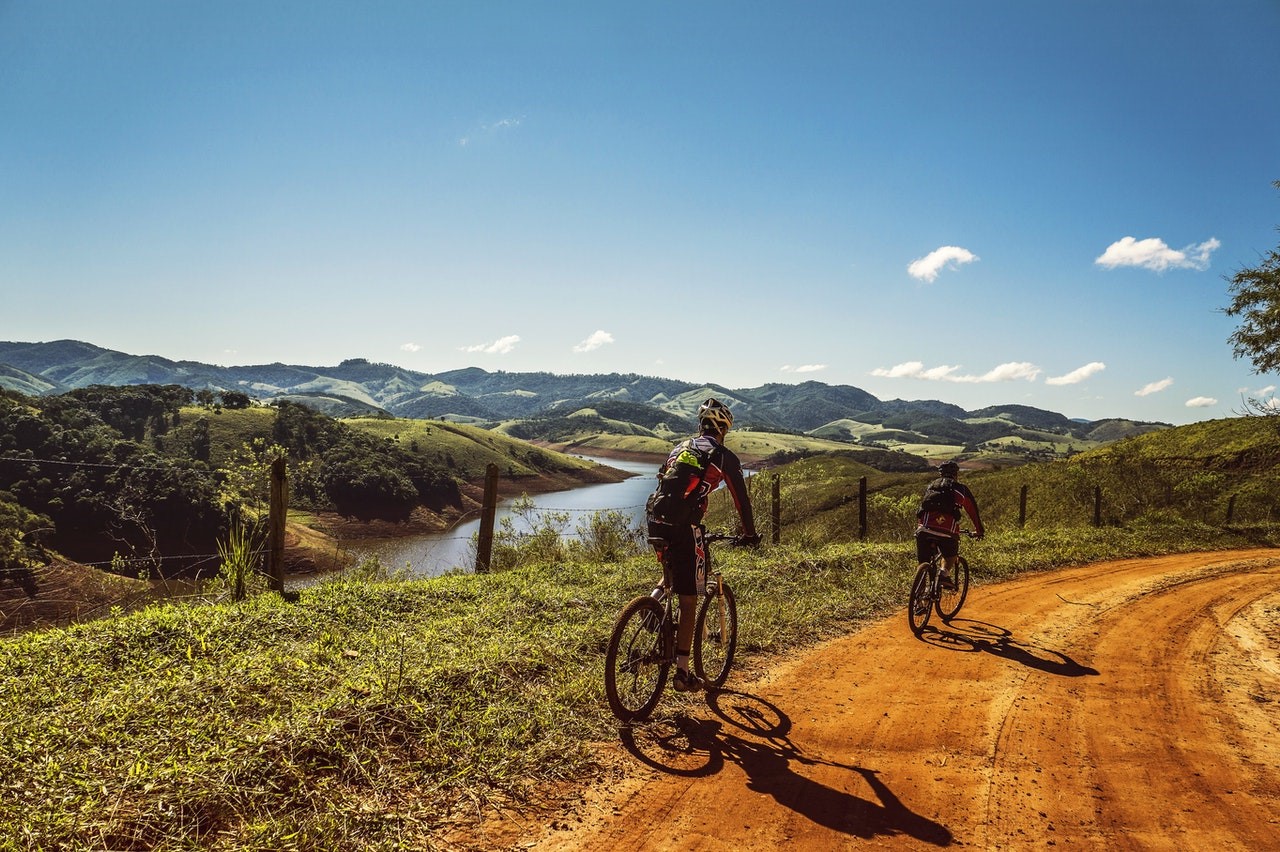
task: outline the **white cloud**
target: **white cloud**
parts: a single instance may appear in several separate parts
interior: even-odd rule
[[[1173,385],[1174,381],[1171,376],[1164,379],[1149,383],[1139,390],[1134,392],[1136,396],[1143,397],[1162,391]]]
[[[494,354],[505,354],[510,353],[521,339],[518,335],[509,335],[492,342],[460,347],[460,351],[475,353]]]
[[[1277,385],[1269,385],[1253,390],[1246,387],[1241,387],[1236,390],[1250,407],[1256,406],[1274,411],[1280,410],[1280,399],[1276,398],[1275,393]]]
[[[410,342],[403,344],[399,347],[401,351],[412,352],[419,352],[422,347],[418,344]]]
[[[615,342],[612,334],[602,330],[597,330],[584,340],[572,347],[573,351],[580,353],[592,351],[599,348],[604,345]]]
[[[1034,381],[1041,371],[1039,368],[1027,362],[1011,362],[1000,365],[981,375],[958,375],[959,365],[953,366],[944,365],[926,369],[921,361],[903,362],[891,368],[878,368],[871,371],[871,375],[886,378],[907,378],[930,381],[945,381],[959,383],[994,383],[1021,380]]]
[[[1127,236],[1113,243],[1095,260],[1095,264],[1110,269],[1125,266],[1141,267],[1162,273],[1170,268],[1182,268],[1202,271],[1208,268],[1210,256],[1221,244],[1215,237],[1199,244],[1188,246],[1181,250],[1173,250],[1158,238],[1137,239]]]
[[[933,282],[941,270],[949,265],[954,268],[962,264],[970,263],[980,259],[967,249],[955,246],[943,246],[910,263],[907,269],[908,273],[914,278],[928,282]]]
[[[1185,406],[1191,408],[1201,408],[1210,407],[1217,404],[1218,400],[1208,397],[1195,397],[1186,401]]]
[[[1045,385],[1068,385],[1077,384],[1104,370],[1106,365],[1102,362],[1091,362],[1062,376],[1046,378]]]
[[[827,364],[809,364],[795,367],[788,365],[779,368],[783,372],[790,372],[803,373],[818,372],[827,369]]]
[[[459,147],[466,147],[481,136],[489,136],[501,132],[518,128],[522,123],[523,117],[501,119],[495,122],[482,124],[472,133],[458,138]]]
[[[984,383],[993,382],[1004,382],[1021,380],[1034,381],[1042,370],[1027,362],[1010,362],[998,366],[982,376],[969,378],[963,378],[958,380]]]
[[[890,368],[877,368],[871,371],[871,375],[879,377],[892,378],[908,378],[930,380],[945,380],[949,374],[959,369],[959,366],[943,366],[925,369],[923,363],[919,361],[903,362]]]

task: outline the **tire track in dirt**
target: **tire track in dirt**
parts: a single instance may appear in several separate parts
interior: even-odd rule
[[[796,656],[754,680],[697,701],[664,696],[664,706],[681,711],[619,732],[619,743],[601,746],[619,772],[548,818],[493,820],[474,841],[476,846],[568,850],[770,850],[787,843],[805,849],[970,847],[995,850],[1065,846],[1089,849],[1280,849],[1280,550],[1249,550],[1099,563],[973,588],[960,618],[914,638],[902,613]]]

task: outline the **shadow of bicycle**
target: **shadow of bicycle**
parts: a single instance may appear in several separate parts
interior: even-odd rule
[[[699,720],[682,715],[621,728],[622,745],[639,761],[666,774],[687,777],[704,777],[718,774],[728,762],[738,765],[748,777],[747,788],[771,797],[781,805],[828,829],[863,839],[904,834],[929,845],[946,846],[953,842],[951,830],[908,809],[879,777],[877,770],[804,755],[790,740],[791,720],[779,707],[757,696],[728,689],[707,694],[708,705],[716,718]],[[851,777],[856,776],[870,788],[874,800],[825,784],[797,771],[801,766],[825,766],[848,773],[850,786],[861,786]]]
[[[958,618],[939,626],[929,624],[917,638],[931,645],[961,652],[983,652],[1053,675],[1067,677],[1096,676],[1100,673],[1094,668],[1081,664],[1062,652],[1019,640],[1006,628],[975,620]]]

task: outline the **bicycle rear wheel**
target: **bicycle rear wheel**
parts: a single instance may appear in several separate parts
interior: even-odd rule
[[[910,627],[914,634],[919,635],[930,620],[933,604],[931,599],[932,585],[932,566],[928,563],[920,563],[914,578],[909,596],[907,611]]]
[[[708,688],[720,688],[727,679],[735,655],[737,636],[737,618],[735,598],[728,584],[721,581],[719,585],[719,593],[704,596],[697,615],[693,647],[693,660],[696,674],[705,682]]]
[[[662,637],[665,628],[663,606],[651,597],[643,596],[634,599],[622,610],[617,619],[608,645],[605,661],[605,691],[611,710],[621,721],[628,722],[646,717],[656,707],[667,679],[671,661],[663,654]]]
[[[958,614],[965,601],[969,587],[969,567],[966,560],[962,557],[958,557],[951,573],[955,586],[954,590],[942,587],[936,605],[937,613],[944,622],[948,622]]]

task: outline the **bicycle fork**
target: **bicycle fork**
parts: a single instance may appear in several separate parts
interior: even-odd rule
[[[727,634],[727,607],[725,607],[721,572],[717,570],[712,572],[711,576],[708,581],[707,592],[708,597],[716,597],[719,605],[715,608],[718,622],[718,629],[712,634],[707,637],[719,645],[723,643],[723,639]]]

